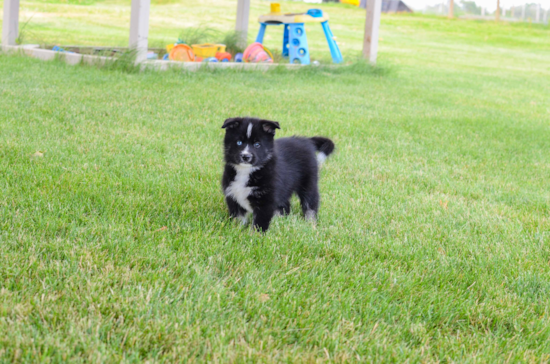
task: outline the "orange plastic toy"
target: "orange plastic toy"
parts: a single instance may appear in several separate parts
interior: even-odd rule
[[[169,55],[169,59],[173,61],[191,62],[195,61],[195,56],[193,51],[192,48],[185,44],[177,44],[170,50]]]

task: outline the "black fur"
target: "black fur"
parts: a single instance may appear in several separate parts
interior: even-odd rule
[[[276,212],[284,215],[290,213],[290,198],[294,192],[300,199],[303,213],[308,218],[315,219],[319,208],[318,175],[318,161],[315,153],[324,153],[326,157],[334,151],[334,144],[330,139],[322,137],[305,138],[301,137],[293,137],[274,140],[275,130],[280,128],[278,122],[245,117],[227,119],[222,126],[226,131],[224,146],[225,167],[222,181],[222,185],[230,216],[245,219],[247,212],[253,213],[253,227],[265,232],[269,227],[271,219]]]

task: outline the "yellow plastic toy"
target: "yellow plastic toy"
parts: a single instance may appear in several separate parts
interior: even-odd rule
[[[258,19],[259,23],[274,24],[284,24],[303,23],[314,22],[321,23],[325,22],[329,20],[328,14],[321,12],[318,16],[313,16],[308,13],[282,13],[280,9],[280,3],[271,3],[270,10],[271,10],[269,14],[260,15]]]
[[[360,1],[358,0],[340,0],[341,3],[344,3],[356,6],[360,6]]]
[[[220,52],[221,53],[225,52],[226,46],[227,45],[220,44],[216,44],[206,43],[204,44],[194,44],[192,45],[193,51],[195,55],[203,58],[204,59],[212,57],[215,57],[216,53]]]

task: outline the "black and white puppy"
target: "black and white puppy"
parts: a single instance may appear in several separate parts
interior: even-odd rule
[[[275,130],[280,129],[279,122],[247,117],[237,117],[225,120],[222,128],[226,129],[224,142],[225,166],[222,182],[223,190],[231,217],[240,219],[246,224],[248,212],[253,214],[253,225],[257,230],[266,231],[269,227],[271,219],[276,213],[284,215],[290,213],[290,198],[295,192],[300,199],[303,212],[307,219],[315,219],[319,208],[318,173],[319,166],[334,149],[334,144],[330,139],[322,137],[307,138],[303,137],[291,137],[274,140]]]

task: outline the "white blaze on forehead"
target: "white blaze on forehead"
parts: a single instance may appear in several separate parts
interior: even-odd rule
[[[251,122],[248,124],[247,133],[247,137],[250,138],[251,136],[253,124]]]

